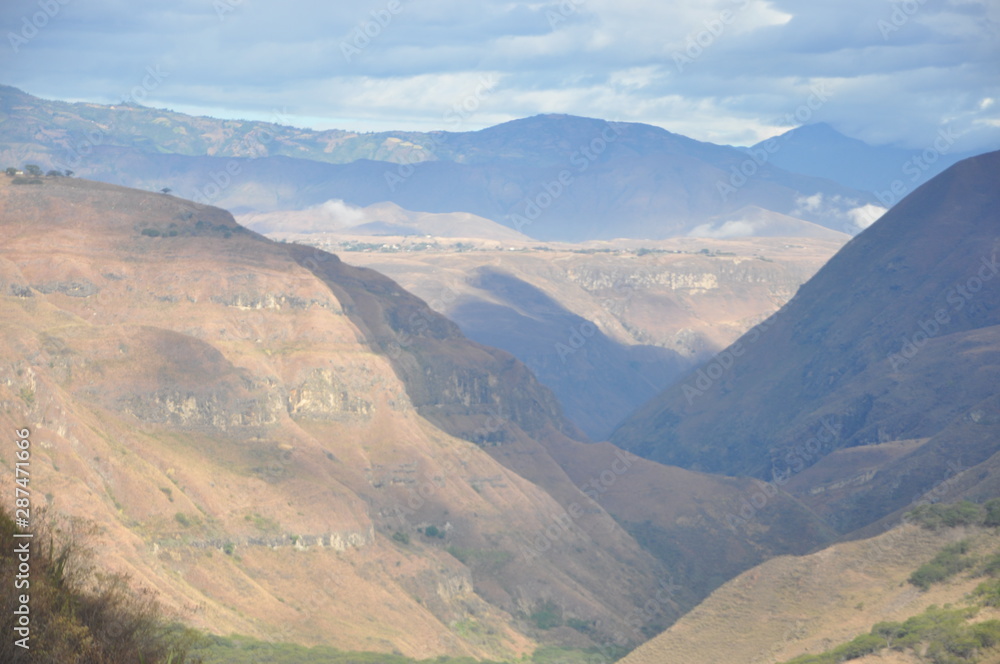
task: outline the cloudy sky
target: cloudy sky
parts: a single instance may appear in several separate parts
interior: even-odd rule
[[[870,141],[923,149],[943,127],[963,136],[956,149],[996,148],[1000,143],[1000,0],[569,0],[541,2],[494,0],[55,0],[4,0],[0,5],[0,81],[45,98],[115,103],[128,98],[152,106],[221,117],[269,120],[314,128],[471,130],[538,113],[562,113],[655,124],[700,140],[747,145],[805,122],[827,121],[846,134]]]

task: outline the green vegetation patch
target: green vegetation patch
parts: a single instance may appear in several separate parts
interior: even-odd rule
[[[561,609],[551,601],[547,601],[538,607],[529,617],[531,621],[538,629],[547,630],[562,626],[563,624],[563,618]]]
[[[973,567],[977,561],[974,557],[969,555],[970,544],[968,539],[945,546],[931,561],[921,566],[909,576],[908,582],[923,590],[927,590],[931,585],[945,580]]]
[[[191,650],[191,655],[203,664],[243,664],[248,661],[257,664],[503,664],[499,662],[463,657],[440,656],[432,659],[418,660],[397,654],[345,651],[323,646],[307,647],[290,643],[273,643],[242,636],[225,637],[209,635],[200,639]],[[529,659],[517,660],[522,664],[609,664],[627,654],[627,649],[615,647],[612,652],[606,652],[593,648],[585,650],[549,646],[538,648]],[[463,627],[470,627],[463,622]]]
[[[926,529],[936,531],[946,527],[969,526],[979,526],[996,527],[1000,526],[1000,498],[989,501],[982,505],[966,501],[948,504],[937,503],[921,505],[906,514],[905,519]]]
[[[875,625],[870,633],[861,635],[850,641],[822,654],[800,656],[791,660],[785,664],[836,664],[888,649],[900,652],[908,651],[923,655],[922,659],[933,664],[971,664],[981,661],[983,656],[1000,644],[1000,620],[991,620],[973,624],[968,621],[977,614],[978,608],[943,609],[932,605],[923,613],[912,617],[903,622],[882,622]]]
[[[510,561],[513,557],[512,553],[508,551],[500,549],[479,549],[454,546],[447,546],[447,552],[464,564],[470,567],[498,567],[503,565]]]
[[[271,643],[241,636],[219,637],[221,636],[206,636],[194,646],[191,652],[203,664],[241,664],[248,661],[257,664],[484,664],[470,657],[439,657],[435,659],[418,660],[395,654],[343,651],[323,646],[308,647],[289,643]]]

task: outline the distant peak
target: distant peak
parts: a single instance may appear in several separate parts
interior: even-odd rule
[[[824,121],[818,123],[811,123],[797,127],[785,133],[786,135],[822,137],[849,138]]]

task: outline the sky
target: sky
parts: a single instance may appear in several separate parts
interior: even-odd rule
[[[0,81],[42,98],[103,103],[137,102],[154,107],[224,118],[264,120],[317,129],[469,131],[544,112],[648,123],[701,140],[745,146],[810,122],[828,122],[845,134],[873,143],[920,149],[931,146],[940,130],[958,136],[957,151],[1000,147],[1000,0],[660,0],[567,0],[544,2],[485,0],[30,0],[4,0],[0,5]]]

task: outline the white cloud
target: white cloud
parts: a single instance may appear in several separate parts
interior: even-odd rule
[[[316,208],[328,222],[332,222],[331,227],[348,227],[363,223],[367,220],[363,209],[346,203],[340,199],[331,199]]]
[[[712,224],[702,224],[694,228],[688,233],[688,237],[693,237],[723,239],[742,237],[754,236],[756,231],[754,223],[746,221],[728,221],[717,227]]]
[[[867,228],[881,217],[888,209],[878,205],[871,203],[850,209],[846,213],[852,223],[854,228],[859,232]]]
[[[838,195],[825,196],[819,192],[811,196],[796,198],[796,208],[791,212],[791,216],[819,217],[824,219],[827,225],[832,227],[836,225],[845,233],[856,234],[867,228],[881,217],[888,210],[882,206],[870,203],[863,204],[859,201]]]
[[[796,208],[791,216],[797,216],[801,214],[817,214],[824,210],[824,197],[822,193],[817,193],[807,197],[798,197],[796,200]]]
[[[788,128],[781,120],[805,101],[810,87],[820,81],[837,81],[837,94],[810,119],[856,130],[857,138],[921,148],[946,123],[966,138],[962,149],[994,147],[1000,123],[998,62],[1000,58],[1000,4],[991,0],[922,3],[913,18],[884,37],[878,23],[891,15],[893,3],[865,0],[819,3],[809,0],[679,0],[666,3],[649,0],[554,0],[520,3],[503,0],[409,0],[348,62],[340,44],[387,5],[300,0],[293,4],[241,2],[220,21],[211,2],[188,0],[166,5],[152,0],[94,0],[69,4],[17,54],[0,48],[3,81],[44,97],[119,101],[142,77],[146,66],[161,64],[171,75],[146,103],[180,109],[207,109],[234,117],[261,118],[277,107],[316,126],[356,129],[443,129],[446,110],[484,72],[503,81],[495,96],[461,128],[472,129],[546,111],[652,123],[705,141],[748,145]],[[36,4],[27,0],[0,3],[0,25],[13,30]],[[671,54],[700,35],[705,46],[679,73]],[[731,20],[719,29],[724,10]],[[566,19],[551,22],[552,11]]]

